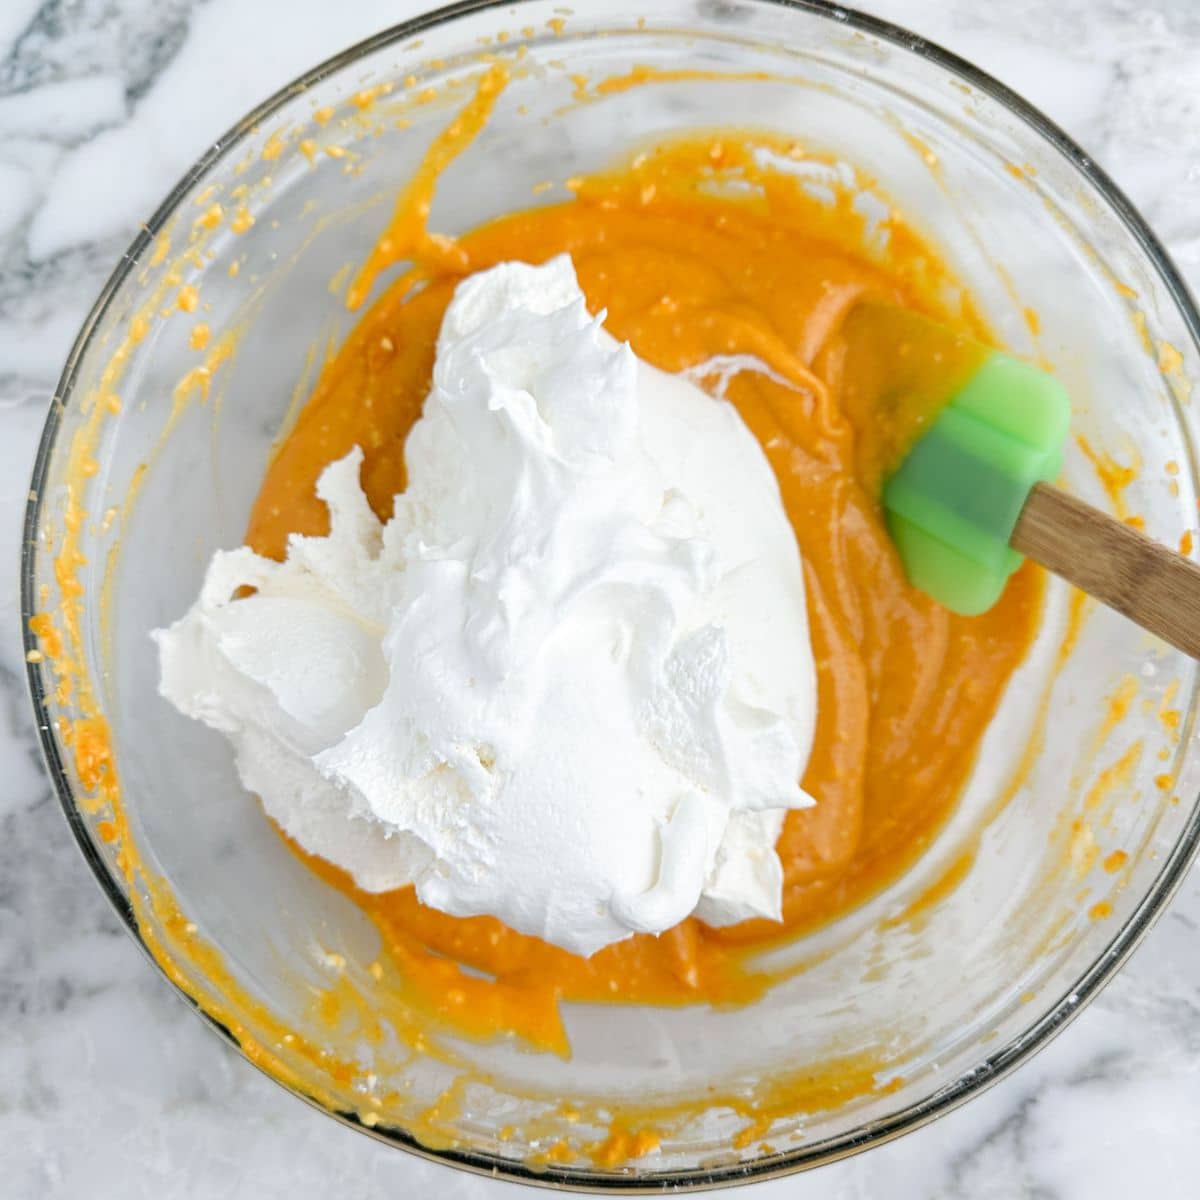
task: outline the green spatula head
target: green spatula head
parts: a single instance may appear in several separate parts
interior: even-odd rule
[[[978,364],[884,484],[882,498],[889,529],[911,583],[956,613],[973,616],[986,611],[998,600],[1008,580],[1023,560],[1008,544],[1026,499],[1035,483],[1053,481],[1060,472],[1071,410],[1065,390],[1053,377],[1011,356],[991,350],[982,352]]]

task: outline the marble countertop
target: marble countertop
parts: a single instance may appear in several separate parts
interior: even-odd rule
[[[0,1193],[12,1200],[85,1196],[133,1199],[415,1196],[499,1198],[517,1189],[426,1164],[336,1125],[269,1082],[207,1031],[142,959],[88,874],[42,774],[23,682],[17,611],[19,521],[44,410],[72,338],[105,277],[145,216],[198,153],[243,111],[316,60],[425,6],[414,0],[0,0],[0,779]],[[1200,1166],[1200,874],[1195,874],[1114,984],[1042,1054],[967,1107],[894,1144],[808,1175],[754,1187],[754,1200],[793,1195],[815,1198],[1108,1200],[1135,1194],[1168,1198],[1197,1195]],[[1192,285],[1200,292],[1200,2],[1192,0],[1007,0],[866,0],[865,6],[969,57],[1044,109],[1104,164],[1156,228]]]

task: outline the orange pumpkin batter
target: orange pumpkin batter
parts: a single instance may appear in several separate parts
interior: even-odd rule
[[[888,376],[887,361],[847,362],[845,317],[866,296],[971,325],[970,319],[943,306],[951,280],[935,252],[893,214],[886,251],[867,253],[864,220],[847,201],[831,205],[813,200],[786,174],[756,165],[753,148],[767,146],[787,156],[794,148],[765,136],[727,133],[661,146],[614,173],[579,181],[572,201],[506,216],[453,241],[430,236],[424,225],[438,171],[487,116],[486,85],[470,110],[448,129],[428,161],[438,164],[416,180],[352,294],[361,301],[376,272],[399,260],[411,265],[369,310],[335,357],[268,470],[246,537],[260,553],[282,558],[288,533],[325,534],[328,516],[313,487],[322,469],[357,444],[364,448],[363,485],[381,520],[404,485],[403,445],[429,388],[439,322],[459,278],[507,259],[537,262],[568,251],[592,311],[607,310],[606,327],[647,361],[673,372],[726,353],[756,355],[793,386],[748,372],[734,379],[727,394],[766,450],[803,555],[819,692],[817,736],[803,783],[818,805],[790,815],[777,847],[785,868],[784,924],[757,920],[719,931],[690,918],[660,937],[636,936],[584,959],[510,930],[493,918],[456,919],[420,905],[411,888],[381,895],[363,894],[335,867],[310,859],[314,869],[354,898],[376,924],[423,1009],[476,1036],[513,1032],[540,1047],[566,1052],[558,1000],[669,1004],[745,1002],[772,981],[752,965],[755,952],[832,920],[893,881],[930,843],[955,804],[1006,682],[1032,641],[1040,609],[1041,577],[1022,568],[994,610],[973,620],[954,616],[908,586],[882,523],[876,495],[879,460],[909,442],[923,413],[872,408],[861,380]],[[736,194],[717,186],[731,179],[754,185]]]

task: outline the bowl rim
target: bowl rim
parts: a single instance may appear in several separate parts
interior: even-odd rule
[[[234,1034],[170,979],[141,936],[131,905],[116,875],[97,851],[75,798],[55,725],[45,717],[52,691],[29,622],[37,612],[38,531],[43,509],[43,488],[81,363],[96,332],[124,284],[193,187],[293,96],[378,50],[492,8],[518,10],[539,0],[459,0],[389,27],[342,50],[281,87],[215,140],[182,176],[138,233],[105,283],[75,339],[50,402],[36,453],[22,529],[20,580],[20,619],[28,688],[44,762],[76,844],[128,933],[154,968],[212,1029],[276,1084],[345,1125],[418,1156],[484,1176],[565,1191],[615,1191],[629,1194],[705,1190],[776,1178],[843,1159],[924,1126],[998,1082],[1048,1044],[1110,981],[1170,902],[1200,849],[1200,805],[1196,804],[1157,876],[1131,915],[1092,964],[1044,1016],[970,1072],[935,1093],[878,1121],[796,1150],[778,1152],[755,1162],[682,1170],[606,1172],[582,1168],[542,1167],[473,1151],[429,1149],[404,1130],[365,1126],[353,1113],[335,1111],[248,1058]],[[922,59],[982,93],[1022,121],[1068,161],[1115,214],[1147,258],[1171,298],[1194,345],[1200,348],[1200,313],[1187,285],[1156,235],[1127,196],[1071,137],[1022,96],[955,53],[894,23],[826,0],[739,0],[742,4],[807,13],[868,36]]]

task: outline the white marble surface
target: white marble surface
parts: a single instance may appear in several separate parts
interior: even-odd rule
[[[135,227],[209,140],[260,98],[321,57],[419,9],[419,0],[0,0],[0,780],[0,1194],[6,1197],[232,1198],[515,1195],[517,1191],[427,1165],[340,1127],[269,1083],[212,1036],[144,962],[90,879],[39,767],[20,670],[15,599],[19,516],[43,411],[74,332]],[[806,1176],[755,1187],[754,1200],[785,1196],[914,1200],[948,1197],[1097,1200],[1138,1195],[1168,1198],[1200,1195],[1200,876],[1195,875],[1117,981],[1044,1053],[967,1108],[895,1144]],[[1157,229],[1196,290],[1200,285],[1200,0],[1007,0],[870,0],[866,6],[970,57],[1046,109],[1112,172]]]

